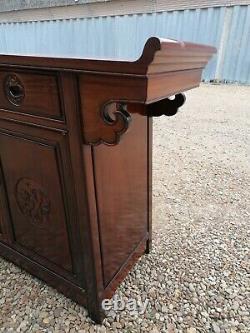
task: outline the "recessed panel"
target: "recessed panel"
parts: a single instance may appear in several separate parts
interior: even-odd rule
[[[14,239],[18,245],[33,252],[38,255],[67,270],[72,272],[72,267],[66,222],[67,218],[65,211],[65,198],[63,193],[62,182],[60,152],[60,145],[49,144],[10,134],[0,133],[0,147],[3,173],[6,186],[6,190],[9,203]]]

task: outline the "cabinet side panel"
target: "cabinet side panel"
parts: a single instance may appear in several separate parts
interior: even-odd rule
[[[97,147],[93,148],[93,157],[95,180],[97,205],[100,235],[104,282],[106,287],[136,249],[141,241],[147,236],[148,223],[148,158],[147,149],[148,145],[147,138],[147,118],[134,114],[129,131],[123,137],[121,141],[118,145],[112,146],[101,145]]]

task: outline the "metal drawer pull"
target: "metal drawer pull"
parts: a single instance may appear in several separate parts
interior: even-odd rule
[[[15,75],[8,75],[5,81],[5,93],[7,98],[12,104],[16,106],[20,106],[25,96],[25,93],[24,88],[21,82],[17,76]]]

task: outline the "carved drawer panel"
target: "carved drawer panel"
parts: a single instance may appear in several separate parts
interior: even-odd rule
[[[39,117],[49,118],[59,120],[63,120],[64,118],[60,104],[59,85],[57,74],[46,73],[46,75],[37,73],[32,71],[8,71],[0,70],[0,109],[11,111],[17,113],[27,114]]]
[[[61,152],[61,148],[59,143],[44,142],[34,138],[24,137],[20,135],[9,132],[0,130],[0,148],[3,173],[10,210],[14,241],[22,249],[27,250],[67,271],[72,272],[72,265],[67,226],[67,215],[65,207],[65,196],[63,187]]]

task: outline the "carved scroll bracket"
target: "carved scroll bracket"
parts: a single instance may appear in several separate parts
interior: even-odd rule
[[[88,144],[94,146],[101,144],[111,145],[115,145],[119,143],[121,136],[128,130],[131,120],[131,116],[127,109],[127,103],[114,101],[110,101],[105,103],[104,103],[100,110],[98,118],[95,118],[94,132],[90,132],[90,139],[85,137],[85,144]]]
[[[151,104],[147,105],[147,115],[153,117],[158,117],[163,115],[167,116],[171,116],[175,115],[178,111],[178,110],[185,102],[186,98],[184,94],[181,93],[176,95],[174,99],[171,99],[167,98]]]
[[[163,100],[158,101],[148,105],[141,103],[135,102],[115,101],[111,101],[104,103],[102,107],[100,107],[100,111],[98,123],[98,127],[99,131],[94,135],[99,138],[97,140],[85,141],[85,143],[92,145],[106,144],[107,145],[115,145],[119,143],[122,135],[127,131],[131,122],[131,116],[128,110],[128,104],[130,113],[137,113],[143,115],[141,116],[158,117],[164,115],[168,116],[172,116],[176,114],[178,110],[184,103],[186,98],[184,94],[177,94],[174,99],[167,98]]]
[[[113,101],[111,102],[105,103],[101,109],[101,119],[105,125],[106,129],[102,133],[102,137],[99,141],[94,144],[104,143],[108,145],[114,145],[119,143],[121,135],[126,132],[128,128],[131,121],[131,116],[127,110],[127,104],[123,102],[118,102]]]
[[[80,75],[78,79],[79,85],[81,104],[82,119],[83,139],[84,144],[95,146],[100,144],[113,145],[118,144],[122,136],[129,128],[132,114],[140,114],[142,117],[166,115],[170,116],[175,114],[180,106],[184,104],[185,100],[185,96],[181,94],[177,94],[173,100],[167,98],[147,105],[147,92],[148,82],[144,76],[136,76],[132,78],[129,76],[111,76],[87,75]]]
[[[135,77],[132,81],[131,76],[121,76],[89,75],[79,75],[79,85],[81,104],[82,120],[83,138],[84,144],[86,144],[94,146],[102,143],[108,145],[114,145],[118,144],[122,136],[129,128],[131,121],[131,115],[135,110],[134,106],[131,109],[131,103],[142,103],[145,99],[145,82],[144,77]]]

